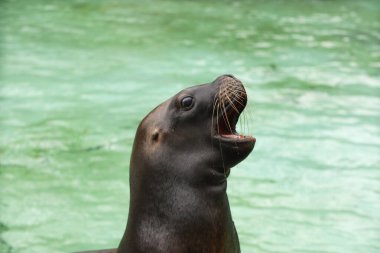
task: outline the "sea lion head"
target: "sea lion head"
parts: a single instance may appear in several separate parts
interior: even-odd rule
[[[248,156],[255,144],[255,137],[240,135],[236,132],[236,124],[247,103],[247,95],[243,85],[238,79],[231,75],[222,75],[212,82],[184,89],[158,106],[143,119],[138,128],[135,140],[131,162],[131,179],[153,178],[155,180],[160,180],[164,178],[186,183],[196,187],[224,184],[231,168]]]

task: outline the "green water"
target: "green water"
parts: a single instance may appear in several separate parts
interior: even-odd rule
[[[135,130],[140,120],[156,105],[185,87],[211,81],[220,74],[233,73],[245,83],[249,96],[249,126],[257,141],[254,153],[231,171],[228,187],[231,209],[239,235],[243,253],[380,253],[380,2],[376,0],[346,1],[82,1],[4,0],[0,4],[1,37],[0,116],[0,194],[0,252],[58,252],[115,247],[123,234],[127,217],[129,199],[128,166]]]

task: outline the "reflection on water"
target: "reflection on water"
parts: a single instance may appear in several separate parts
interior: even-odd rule
[[[249,130],[258,138],[255,150],[249,158],[231,171],[228,190],[233,215],[239,234],[243,252],[263,252],[374,253],[380,251],[380,75],[380,5],[376,0],[354,1],[265,1],[162,1],[158,2],[142,1],[16,1],[1,2],[1,68],[0,113],[1,135],[0,139],[1,173],[0,252],[60,252],[117,246],[124,229],[128,210],[128,166],[131,147],[137,125],[144,115],[159,103],[187,86],[207,82],[224,73],[233,73],[246,84],[249,95]]]

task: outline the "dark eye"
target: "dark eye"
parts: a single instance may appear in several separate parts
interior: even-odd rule
[[[181,101],[181,107],[187,110],[191,109],[191,108],[193,105],[194,100],[193,97],[187,96],[188,97],[184,97]]]

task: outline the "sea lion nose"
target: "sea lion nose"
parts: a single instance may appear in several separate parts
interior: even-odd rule
[[[231,74],[225,74],[216,78],[216,80],[212,83],[214,83],[219,86],[227,84],[232,85],[242,85],[241,81]]]
[[[228,74],[224,75],[223,75],[216,79],[218,84],[217,84],[219,88],[219,94],[224,94],[226,95],[230,98],[238,98],[242,104],[245,104],[247,99],[247,95],[244,87],[241,81],[232,75]]]
[[[234,87],[241,87],[243,86],[241,81],[234,76],[230,74],[225,74],[220,76],[213,82],[219,87],[227,87],[225,86]]]
[[[232,78],[236,80],[238,80],[236,77],[231,74],[225,74],[221,76],[224,77],[228,77]]]

